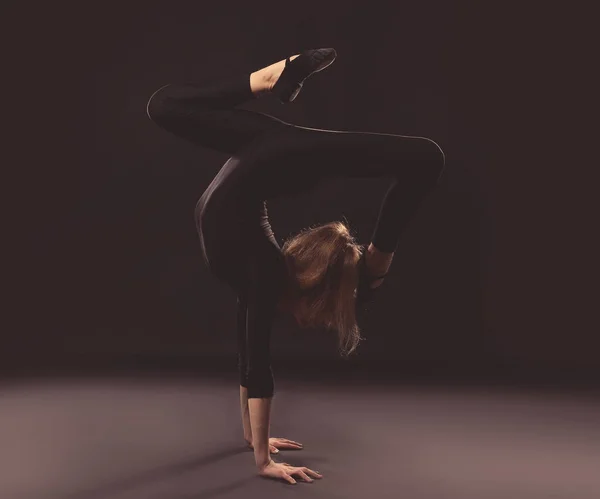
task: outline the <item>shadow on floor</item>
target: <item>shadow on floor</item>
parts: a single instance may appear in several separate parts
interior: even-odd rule
[[[215,463],[222,460],[249,451],[243,447],[235,447],[235,448],[214,452],[205,456],[192,458],[182,462],[158,467],[130,477],[122,479],[90,489],[66,496],[66,499],[99,499],[123,492],[142,485],[146,485],[150,482],[164,480],[189,471],[196,470],[201,467]],[[242,486],[251,479],[245,478],[223,486],[216,487],[201,493],[179,498],[182,499],[207,499]]]

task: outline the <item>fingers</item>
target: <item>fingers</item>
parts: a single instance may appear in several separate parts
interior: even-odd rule
[[[302,449],[304,445],[298,442],[286,439],[283,439],[284,443],[291,448],[297,448]]]
[[[299,442],[288,439],[282,438],[271,438],[270,441],[272,443],[280,448],[295,449],[301,449],[303,448],[303,444]]]
[[[279,445],[281,448],[290,449],[302,449],[304,444],[286,439],[280,439],[279,441]]]
[[[316,478],[322,478],[322,475],[319,473],[315,471],[305,467],[301,469],[308,474]]]
[[[292,475],[298,475],[306,482],[312,483],[314,480],[311,476],[315,478],[322,478],[322,475],[319,473],[306,467],[296,467],[292,466],[288,463],[279,463],[288,467],[292,469],[287,469],[287,473],[283,473],[282,477],[290,483],[294,484],[298,483],[292,477]]]
[[[306,481],[309,482],[313,482],[314,480],[307,475],[304,471],[300,470],[299,469],[297,473]]]
[[[271,445],[270,448],[270,452],[275,454],[278,453],[279,453],[279,451],[275,446]]]

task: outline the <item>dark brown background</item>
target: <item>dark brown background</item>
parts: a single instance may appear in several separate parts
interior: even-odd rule
[[[333,46],[340,56],[332,67],[309,82],[298,100],[288,107],[266,98],[249,106],[305,126],[429,136],[446,150],[447,173],[441,186],[424,205],[404,237],[381,297],[361,320],[366,340],[353,363],[406,375],[509,375],[588,380],[598,374],[598,204],[595,181],[598,159],[585,145],[594,146],[592,110],[594,51],[586,13],[532,8],[515,10],[502,3],[466,7],[447,2],[291,3],[264,1],[257,5],[250,2],[145,2],[143,6],[65,2],[42,6],[17,4],[6,8],[4,99],[5,121],[11,128],[6,145],[6,250],[7,320],[0,357],[7,372],[31,373],[48,368],[97,365],[198,367],[213,358],[213,365],[235,370],[234,296],[203,268],[193,218],[194,203],[227,157],[194,147],[159,130],[146,116],[145,103],[154,90],[171,81],[192,81],[253,70],[307,47]],[[364,243],[370,235],[386,182],[342,181],[302,197],[271,202],[272,223],[279,240],[307,225],[347,217]],[[287,359],[297,359],[296,373],[321,361],[336,363],[333,337],[318,331],[300,331],[284,319],[273,332],[274,362],[281,367]]]

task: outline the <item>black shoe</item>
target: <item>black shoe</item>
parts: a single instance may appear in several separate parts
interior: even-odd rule
[[[282,103],[288,103],[293,101],[297,96],[302,88],[304,81],[313,74],[323,70],[333,63],[337,55],[336,51],[332,48],[320,48],[322,49],[307,50],[302,52],[298,57],[291,61],[288,57],[283,71],[278,80],[273,87],[272,92]]]

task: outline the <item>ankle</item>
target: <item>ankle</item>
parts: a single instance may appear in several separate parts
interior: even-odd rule
[[[250,76],[250,85],[253,93],[258,96],[271,91],[281,75],[285,67],[286,61],[285,59],[253,72]],[[301,54],[296,54],[289,57],[291,62]]]
[[[286,60],[284,59],[273,64],[263,69],[264,73],[263,76],[264,80],[264,84],[268,92],[271,92],[275,84],[276,84],[285,68],[286,64]],[[300,54],[296,54],[289,57],[290,61],[292,61],[297,58]]]

